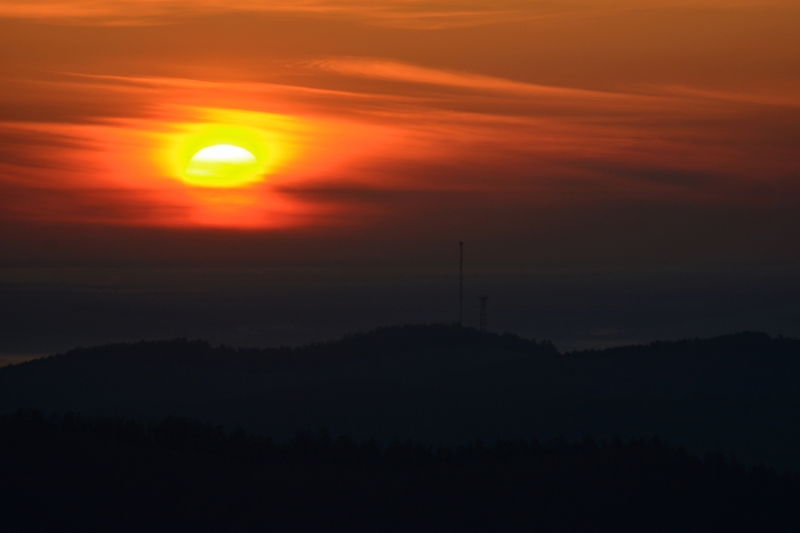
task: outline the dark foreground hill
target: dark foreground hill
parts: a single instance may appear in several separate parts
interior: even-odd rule
[[[0,370],[0,413],[28,407],[51,412],[157,420],[169,415],[191,417],[282,439],[290,438],[298,427],[315,431],[327,427],[333,434],[387,440],[411,438],[438,444],[460,444],[477,438],[546,439],[562,434],[566,439],[657,436],[700,453],[719,447],[750,464],[761,462],[800,471],[800,341],[747,333],[702,340],[689,340],[560,355],[552,345],[450,325],[388,327],[335,342],[292,349],[245,350],[210,346],[204,342],[182,340],[115,345],[78,350]]]
[[[800,476],[779,475],[763,466],[748,469],[716,452],[702,460],[658,440],[602,443],[586,439],[579,443],[509,441],[436,449],[421,444],[393,442],[387,446],[302,432],[284,445],[238,432],[227,433],[206,424],[176,418],[149,425],[112,419],[86,420],[72,416],[44,418],[35,411],[0,417],[0,526],[4,532],[127,532],[240,532],[251,531],[308,532],[538,532],[784,532],[800,530]]]

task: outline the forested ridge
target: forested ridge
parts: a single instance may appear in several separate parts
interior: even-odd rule
[[[800,463],[796,444],[800,438],[800,341],[752,333],[560,354],[551,343],[450,325],[391,327],[304,347],[261,349],[235,348],[183,339],[84,348],[0,370],[0,523],[3,531],[290,531],[294,532],[637,531],[800,531]]]
[[[241,426],[248,431],[280,441],[293,437],[297,429],[322,430],[356,439],[407,439],[456,446],[480,439],[549,439],[561,434],[572,441],[591,434],[596,439],[661,437],[699,454],[718,447],[749,465],[763,463],[800,472],[800,456],[794,443],[800,441],[800,340],[744,332],[708,339],[693,339],[562,354],[550,343],[452,325],[437,324],[389,327],[309,346],[260,349],[213,346],[204,341],[180,339],[84,348],[0,369],[0,414],[36,408],[47,414],[75,412],[90,418],[105,417],[157,421],[170,415],[198,419],[231,428]]]
[[[712,451],[702,459],[659,440],[597,441],[587,438],[576,442],[505,440],[454,447],[435,447],[415,441],[357,441],[343,436],[332,438],[325,432],[300,432],[283,444],[238,429],[228,432],[205,422],[171,417],[154,424],[109,418],[87,419],[71,414],[47,417],[34,410],[0,417],[0,520],[4,531],[632,531],[787,531],[800,529],[800,475],[781,474],[763,465],[747,469],[734,459]]]
[[[68,361],[92,362],[101,359],[133,359],[155,363],[206,362],[212,361],[219,364],[261,365],[266,370],[285,370],[320,365],[331,365],[365,357],[384,358],[419,350],[436,351],[457,351],[461,353],[474,353],[489,350],[531,355],[554,355],[559,352],[551,342],[525,339],[508,332],[500,334],[448,324],[410,325],[378,328],[372,331],[350,334],[334,341],[312,343],[296,347],[252,348],[221,345],[216,347],[203,340],[176,339],[160,341],[141,341],[137,343],[120,343],[88,348],[77,348],[68,352],[21,363],[15,366],[53,365]]]

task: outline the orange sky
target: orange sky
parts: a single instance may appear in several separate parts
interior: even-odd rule
[[[0,0],[0,236],[7,244],[1,261],[32,257],[27,237],[54,227],[77,247],[75,235],[117,228],[121,231],[255,231],[265,235],[363,235],[424,240],[432,248],[459,238],[493,241],[509,256],[512,238],[528,247],[543,246],[566,261],[590,261],[620,253],[630,260],[695,259],[781,259],[798,244],[797,213],[800,185],[800,1],[623,1],[443,1],[67,0]],[[260,131],[272,158],[261,182],[232,189],[205,189],[183,184],[173,158],[183,138],[208,124],[237,125]]]

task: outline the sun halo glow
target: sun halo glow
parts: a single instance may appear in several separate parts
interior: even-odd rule
[[[182,178],[185,184],[198,187],[227,188],[240,187],[263,181],[266,161],[266,144],[257,131],[246,128],[233,126],[213,125],[188,137],[179,151],[182,171]]]
[[[355,122],[311,115],[291,115],[213,108],[176,107],[164,107],[164,119],[155,121],[130,121],[105,130],[102,144],[114,149],[108,153],[105,180],[113,178],[120,187],[140,191],[161,209],[147,224],[195,227],[275,228],[311,224],[318,214],[339,208],[331,203],[312,201],[290,191],[326,178],[343,174],[349,164],[372,156],[382,150],[391,130]]]

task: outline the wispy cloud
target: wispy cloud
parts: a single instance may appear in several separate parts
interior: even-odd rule
[[[486,91],[492,91],[525,95],[539,95],[605,98],[612,98],[620,96],[613,93],[534,84],[472,73],[430,68],[386,59],[364,58],[331,58],[312,63],[312,65],[320,69],[345,75],[384,80]]]
[[[642,88],[649,91],[653,94],[659,94],[699,100],[707,100],[767,106],[790,107],[800,107],[800,84],[796,83],[786,87],[772,87],[768,90],[753,90],[743,91],[717,90],[705,88],[678,85],[646,86]]]
[[[257,0],[107,0],[103,1],[85,0],[10,0],[0,4],[0,17],[12,17],[51,20],[71,20],[94,24],[157,24],[191,16],[227,12],[295,13],[299,14],[350,17],[372,23],[420,29],[436,29],[482,25],[514,20],[524,17],[550,16],[564,9],[553,9],[553,4],[546,3],[536,6],[511,5],[505,8],[493,2],[467,2],[463,3],[398,0],[349,0],[282,0],[274,2],[265,2]]]
[[[438,29],[481,25],[575,14],[580,15],[606,11],[648,9],[732,9],[797,8],[795,0],[577,0],[569,2],[510,0],[476,0],[459,2],[443,0],[282,0],[265,2],[261,0],[6,0],[0,4],[0,17],[13,17],[52,20],[71,20],[94,24],[152,24],[167,23],[170,19],[224,12],[276,12],[331,16],[348,16],[372,23],[419,29]]]

